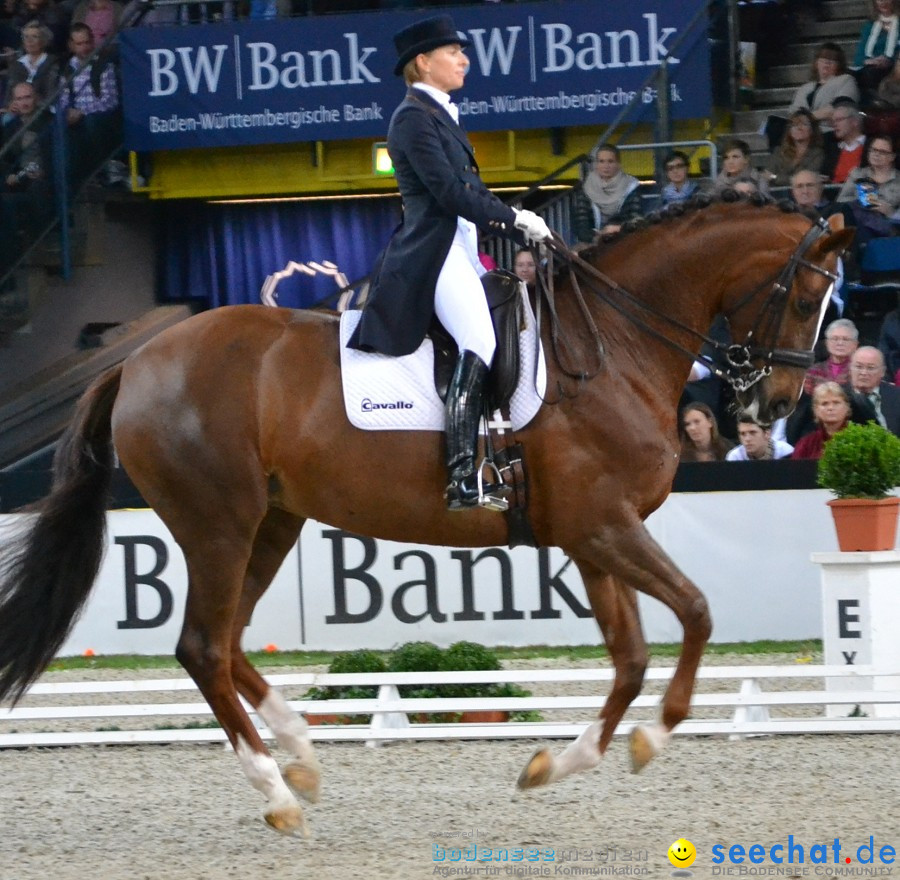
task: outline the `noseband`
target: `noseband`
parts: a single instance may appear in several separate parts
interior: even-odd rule
[[[788,297],[798,269],[803,267],[822,275],[834,282],[838,280],[837,275],[807,260],[805,255],[815,242],[831,230],[824,218],[819,218],[814,226],[809,229],[777,277],[757,316],[756,320],[742,344],[725,345],[721,343],[713,343],[714,347],[723,353],[727,367],[712,371],[730,383],[737,392],[745,391],[770,374],[773,366],[778,365],[807,369],[813,365],[815,358],[813,350],[782,349],[774,346],[787,307]],[[769,281],[764,281],[738,301],[734,307],[724,314],[728,320],[750,302]],[[701,360],[712,370],[710,358],[701,356]],[[753,360],[762,361],[762,368],[753,368]]]
[[[573,286],[583,313],[587,312],[578,285],[578,276],[599,297],[644,331],[694,360],[699,360],[715,375],[733,387],[736,392],[744,392],[772,373],[773,366],[778,365],[807,369],[815,362],[813,350],[785,349],[776,347],[775,343],[786,311],[789,294],[798,270],[805,267],[835,282],[839,276],[807,260],[806,254],[819,239],[831,231],[826,221],[819,218],[804,236],[777,275],[766,279],[742,297],[724,316],[729,320],[752,301],[767,284],[773,285],[743,343],[727,345],[701,333],[641,301],[556,239],[547,243],[550,250],[571,266]],[[710,347],[724,358],[724,367],[708,355],[695,353],[647,323],[641,312],[693,336]],[[546,284],[539,272],[538,283],[543,289],[553,310],[552,284]],[[598,288],[594,281],[601,281],[603,289]],[[585,379],[587,374],[570,373]],[[762,366],[756,368],[753,363],[762,361]]]

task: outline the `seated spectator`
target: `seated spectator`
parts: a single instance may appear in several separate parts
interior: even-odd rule
[[[50,134],[52,119],[48,112],[38,116],[34,86],[29,83],[18,83],[12,87],[10,107],[14,118],[0,129],[0,147],[5,147],[0,158],[0,274],[10,268],[21,253],[22,245],[37,232],[52,210]]]
[[[876,98],[873,103],[875,108],[887,110],[900,110],[900,57],[893,64],[889,72],[881,81],[878,86]]]
[[[827,208],[831,203],[824,195],[824,187],[821,175],[811,170],[797,170],[790,176],[791,198],[798,207],[821,215],[823,209]]]
[[[727,453],[733,448],[734,444],[720,436],[716,419],[710,407],[703,403],[695,402],[688,405],[682,409],[679,430],[681,442],[680,461],[686,462],[724,461]]]
[[[118,31],[121,21],[123,6],[116,0],[83,0],[75,8],[72,15],[72,24],[82,23],[88,26],[92,34],[95,46],[100,46]]]
[[[10,91],[16,83],[27,82],[33,84],[38,104],[47,100],[56,89],[59,72],[58,62],[55,57],[48,52],[48,48],[53,38],[52,32],[44,25],[35,20],[26,24],[21,30],[23,51],[10,66],[7,75],[7,87]]]
[[[821,216],[831,208],[832,203],[824,196],[824,187],[821,176],[811,171],[802,170],[794,173],[791,177],[791,198],[797,207],[812,215]],[[844,282],[844,271],[843,258],[839,257],[837,262],[836,271],[838,279],[832,287],[829,305],[827,306],[824,320],[826,324],[842,316],[845,304],[842,297]]]
[[[863,116],[856,104],[849,102],[841,102],[835,105],[832,121],[834,138],[832,143],[826,143],[826,156],[824,172],[834,183],[844,183],[852,170],[856,168],[862,163],[865,143],[865,137],[863,133]]]
[[[717,193],[729,187],[735,188],[738,183],[752,183],[761,194],[768,194],[768,186],[757,171],[751,167],[751,153],[749,145],[745,141],[738,139],[733,139],[726,143],[723,152],[722,170],[717,177],[714,183],[714,189]]]
[[[713,320],[706,333],[709,342],[702,343],[700,351],[703,360],[695,360],[679,400],[677,411],[681,412],[692,403],[703,403],[709,407],[715,416],[719,433],[732,441],[736,436],[736,429],[733,391],[730,386],[712,372],[708,365],[710,361],[720,366],[724,366],[724,359],[721,354],[733,341],[728,321],[724,315],[719,314]]]
[[[850,374],[850,386],[852,390],[866,398],[875,410],[876,419],[880,425],[896,435],[900,435],[900,388],[884,380],[885,372],[885,360],[879,349],[871,346],[862,346],[855,351],[851,359]]]
[[[68,26],[67,21],[67,15],[54,0],[23,0],[18,6],[12,21],[19,31],[27,24],[35,21],[49,29],[52,35],[52,39],[48,45],[48,50],[54,55],[58,55],[65,50],[65,45]]]
[[[843,385],[849,381],[850,358],[858,346],[858,331],[854,323],[848,319],[843,318],[832,321],[825,329],[826,348],[828,353],[827,359],[816,363],[808,370],[804,380],[804,391],[810,395],[817,385],[827,381],[831,381]]]
[[[121,116],[115,71],[108,55],[99,57],[75,76],[74,72],[93,54],[95,46],[92,32],[86,24],[78,23],[71,26],[69,45],[73,55],[66,70],[67,86],[60,94],[59,109],[65,114],[69,133],[69,184],[76,187],[90,176],[121,141]]]
[[[770,186],[785,186],[789,184],[792,173],[801,170],[806,170],[821,174],[825,160],[821,134],[818,122],[809,110],[801,108],[793,112],[781,143],[770,156],[766,166],[767,179]]]
[[[613,145],[603,144],[596,151],[593,170],[587,175],[581,187],[576,193],[573,215],[573,227],[579,242],[593,243],[598,237],[618,233],[625,222],[641,216],[641,198],[638,180],[621,169],[619,149]]]
[[[871,20],[864,25],[857,45],[852,67],[861,93],[864,106],[868,104],[879,84],[892,67],[898,48],[898,0],[871,0]]]
[[[814,430],[799,439],[791,454],[791,458],[800,459],[820,459],[825,444],[835,434],[849,424],[851,411],[849,400],[845,390],[836,382],[824,382],[816,387],[812,395],[812,408],[816,426]]]
[[[787,441],[773,439],[771,435],[771,426],[762,424],[749,415],[745,413],[739,416],[737,422],[738,436],[740,444],[728,452],[726,456],[726,461],[748,461],[780,459],[789,456],[794,449]]]
[[[660,190],[661,208],[676,202],[681,202],[690,198],[698,190],[698,184],[687,177],[690,163],[686,154],[680,151],[672,151],[665,157],[664,165],[667,182]]]
[[[788,110],[788,118],[798,109],[808,109],[819,123],[823,132],[830,132],[832,128],[832,117],[836,99],[844,97],[858,103],[859,99],[859,91],[855,78],[848,71],[845,53],[838,43],[826,42],[818,48],[812,66],[811,79],[796,90]],[[770,142],[770,148],[774,149],[774,144]]]
[[[516,253],[514,261],[514,272],[520,280],[524,281],[528,286],[534,287],[536,279],[536,268],[534,258],[532,252],[527,248],[521,248]]]
[[[845,224],[857,228],[852,248],[859,265],[866,243],[872,238],[893,235],[896,227],[891,218],[900,208],[900,177],[895,166],[896,153],[892,142],[888,137],[874,136],[866,146],[866,164],[851,171],[838,194],[833,212],[838,211],[844,215]]]
[[[789,443],[796,445],[800,438],[812,432],[816,426],[812,406],[812,395],[802,392],[793,412],[786,421],[785,432],[785,438]],[[866,397],[855,391],[848,385],[841,385],[848,397],[851,409],[850,422],[863,425],[878,418],[873,406]]]
[[[885,314],[880,330],[877,345],[885,360],[886,373],[896,385],[900,371],[900,296],[898,296],[898,307]]]

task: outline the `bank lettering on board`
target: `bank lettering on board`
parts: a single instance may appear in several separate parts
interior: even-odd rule
[[[316,16],[265,22],[240,21],[185,27],[134,28],[121,33],[126,146],[134,150],[385,136],[390,113],[403,97],[403,84],[392,74],[396,55],[391,35],[412,20],[409,12]],[[677,87],[670,96],[670,110],[676,118],[706,117],[710,108],[709,60],[702,0],[639,0],[634,4],[597,4],[595,0],[566,0],[551,4],[482,5],[477,11],[464,6],[453,11],[456,24],[470,41],[471,66],[459,109],[471,131],[591,124],[610,121],[619,108],[639,94],[648,114],[652,113],[657,91],[647,77],[666,62],[670,80]]]

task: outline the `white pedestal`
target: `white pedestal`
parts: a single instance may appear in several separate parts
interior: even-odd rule
[[[900,552],[892,550],[873,552],[821,552],[811,554],[811,561],[821,566],[824,664],[870,666],[876,669],[900,670]],[[871,677],[826,678],[826,691],[855,690],[900,690],[900,675]],[[861,711],[870,717],[900,717],[900,706],[893,704],[860,706]],[[827,717],[841,717],[851,713],[853,707],[830,705],[825,707]]]

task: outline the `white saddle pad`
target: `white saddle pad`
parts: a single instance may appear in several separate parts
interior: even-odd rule
[[[342,313],[340,321],[340,344],[343,393],[347,416],[355,427],[367,430],[444,430],[444,405],[434,390],[433,349],[431,340],[426,338],[416,351],[408,355],[397,357],[348,349],[346,344],[355,329],[361,314],[357,309]],[[527,297],[523,296],[525,309],[526,329],[519,333],[520,365],[519,382],[510,402],[512,429],[517,430],[527,425],[539,410],[546,387],[546,368],[542,347],[538,352],[538,369],[535,375],[535,320]]]

